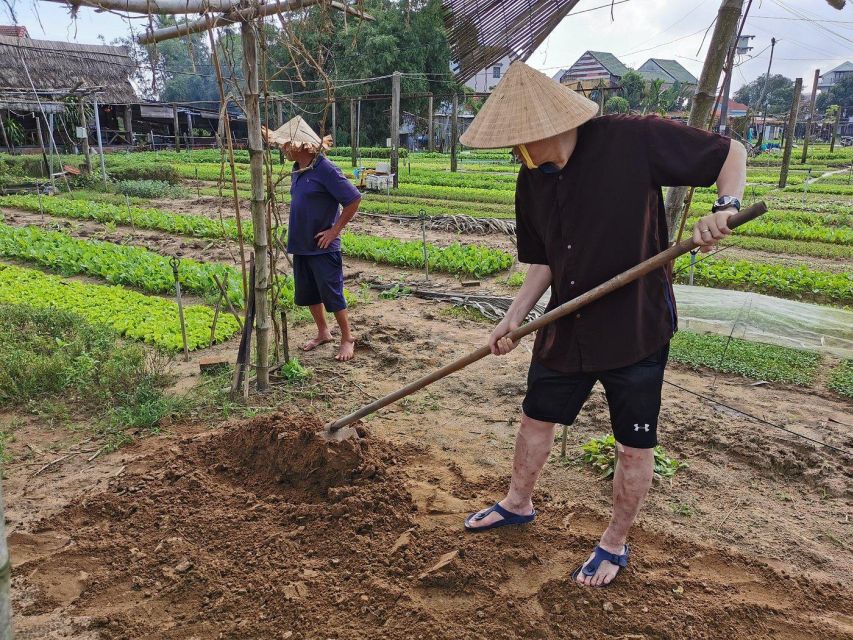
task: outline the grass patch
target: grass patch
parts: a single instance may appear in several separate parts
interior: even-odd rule
[[[729,337],[712,334],[702,334],[686,331],[680,331],[673,337],[670,348],[670,359],[694,369],[708,368],[725,373],[732,373],[756,380],[763,380],[809,386],[813,384],[821,358],[820,354],[811,352],[733,338],[729,343]]]
[[[465,306],[460,306],[454,305],[443,309],[439,312],[441,316],[462,320],[466,320],[481,323],[493,324],[493,321],[488,318],[476,308]]]
[[[170,198],[174,199],[187,198],[189,195],[186,189],[181,186],[170,184],[169,182],[158,180],[122,180],[116,184],[116,191],[121,194],[139,198],[151,199],[160,198]]]
[[[849,397],[853,397],[853,360],[845,359],[834,369],[830,376],[827,386],[831,389],[844,396]]]
[[[78,315],[54,309],[40,309],[22,305],[0,304],[0,407],[22,409],[38,414],[44,409],[53,414],[71,416],[82,410],[95,413],[94,429],[105,437],[107,448],[112,449],[130,440],[128,428],[143,433],[154,433],[163,419],[181,412],[181,400],[163,393],[168,380],[164,372],[166,360],[161,354],[146,352],[141,346],[120,341],[117,333],[105,326],[92,324]],[[4,450],[5,440],[0,446]]]

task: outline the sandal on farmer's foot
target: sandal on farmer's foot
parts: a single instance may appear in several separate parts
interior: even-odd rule
[[[498,503],[485,510],[468,516],[465,521],[465,530],[471,532],[479,532],[510,525],[522,525],[532,522],[536,516],[535,509],[530,515],[522,515],[516,514],[507,510]],[[502,519],[487,525],[479,527],[471,526],[471,523],[481,521],[493,512],[501,516]]]
[[[600,588],[608,586],[614,581],[623,568],[627,567],[629,558],[629,548],[627,544],[624,547],[624,552],[620,555],[612,553],[604,549],[600,546],[596,546],[593,557],[573,572],[571,578],[580,586],[593,586],[579,583],[577,579],[580,575],[588,577],[594,576],[598,571],[600,564],[605,560],[617,567],[617,574],[608,582],[593,588]]]

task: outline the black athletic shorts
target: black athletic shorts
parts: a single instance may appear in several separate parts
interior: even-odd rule
[[[616,440],[623,445],[638,448],[652,448],[658,443],[656,435],[664,372],[668,358],[669,348],[668,344],[660,350],[634,364],[613,370],[598,372],[583,372],[568,374],[552,370],[533,361],[529,369],[527,393],[522,405],[525,415],[536,420],[568,425],[572,424],[589,396],[596,381],[601,381],[606,393],[613,432]]]

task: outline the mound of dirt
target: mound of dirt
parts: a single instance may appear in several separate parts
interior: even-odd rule
[[[359,425],[354,431],[353,436],[335,441],[319,436],[324,427],[319,421],[296,418],[282,413],[275,413],[229,429],[223,434],[200,446],[199,453],[204,463],[213,466],[214,471],[224,473],[259,492],[274,493],[287,489],[301,491],[322,498],[327,497],[328,489],[383,475],[386,465],[394,458],[389,447],[373,443],[365,427]]]

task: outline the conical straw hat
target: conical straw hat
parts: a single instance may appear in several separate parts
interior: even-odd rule
[[[332,143],[330,135],[321,139],[301,116],[296,116],[272,132],[264,127],[262,128],[264,137],[269,144],[282,146],[289,143],[298,149],[305,148],[315,151],[326,150],[330,148]]]
[[[460,142],[466,146],[478,148],[494,148],[507,147],[533,142],[554,136],[579,126],[596,115],[598,111],[597,104],[520,61],[515,61],[510,66],[503,78],[488,98],[471,124],[460,137]]]

